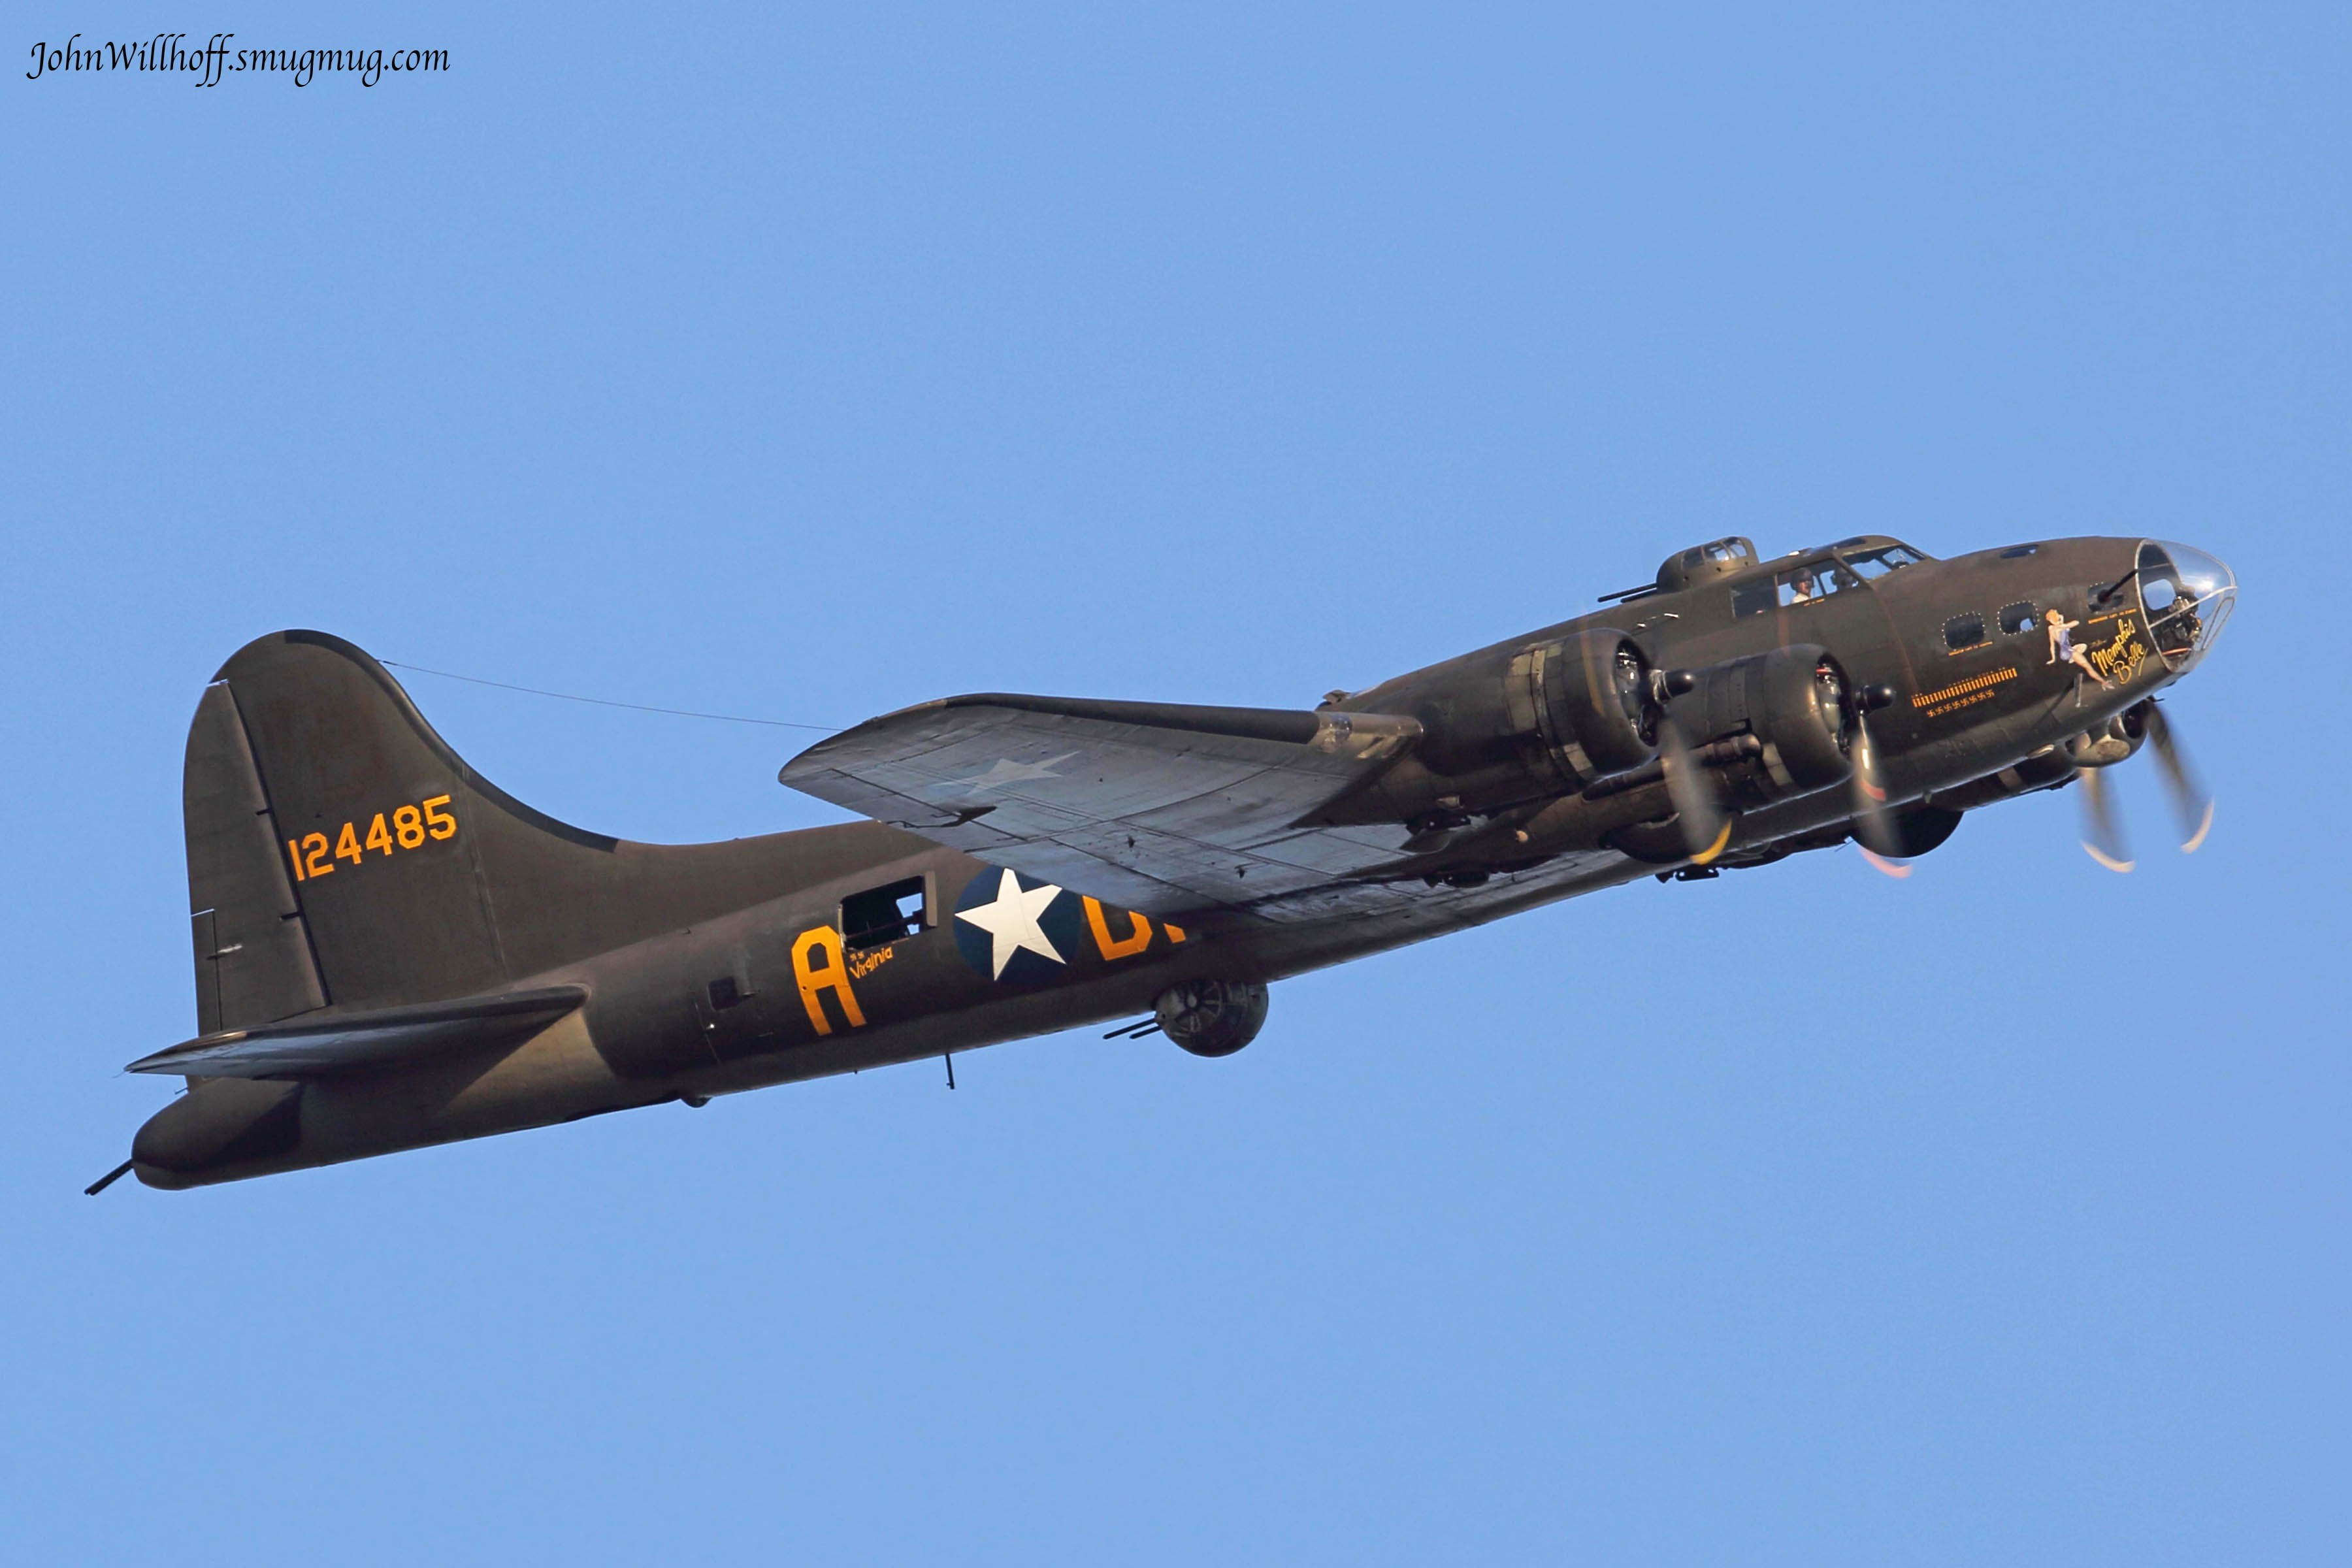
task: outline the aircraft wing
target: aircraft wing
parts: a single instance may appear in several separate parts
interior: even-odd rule
[[[587,997],[583,987],[567,985],[394,1008],[314,1021],[298,1019],[194,1039],[130,1063],[127,1071],[194,1076],[298,1080],[409,1062],[462,1048],[513,1042],[536,1033],[577,1008]]]
[[[1328,827],[1307,824],[1314,812],[1375,775],[1420,740],[1418,721],[1371,714],[1133,703],[999,694],[948,698],[873,720],[810,748],[781,770],[782,784],[1003,867],[1155,916],[1260,903],[1275,896],[1308,890],[1397,858],[1407,832],[1400,826]]]

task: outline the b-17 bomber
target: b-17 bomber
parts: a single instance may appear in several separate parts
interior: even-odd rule
[[[1866,535],[1766,561],[1741,537],[1685,549],[1597,611],[1294,710],[982,693],[908,707],[827,738],[783,764],[780,782],[867,820],[708,845],[642,845],[577,828],[522,804],[478,775],[438,737],[382,664],[342,639],[310,630],[270,634],[236,651],[202,692],[186,744],[184,795],[196,1004],[195,1036],[129,1065],[188,1085],[136,1132],[125,1171],[151,1187],[182,1189],[928,1058],[1093,1024],[1219,1058],[1251,1043],[1282,978],[1635,879],[1698,880],[1851,842],[1890,874],[1946,843],[1969,811],[2069,784],[2083,798],[2085,848],[2112,869],[2129,869],[2103,771],[2151,749],[2192,849],[2213,812],[2156,697],[2206,656],[2235,603],[2236,581],[2218,560],[2182,545],[2131,538],[2063,538],[1937,560],[1891,537]]]

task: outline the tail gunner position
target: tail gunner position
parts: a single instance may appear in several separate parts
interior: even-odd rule
[[[951,697],[870,721],[793,759],[782,782],[872,820],[722,843],[673,847],[623,842],[549,818],[482,780],[440,740],[379,663],[331,635],[284,631],[238,650],[204,691],[187,740],[184,799],[197,1005],[196,1037],[130,1064],[188,1086],[138,1131],[126,1169],[151,1187],[189,1187],[893,1063],[1127,1016],[1203,1057],[1237,1051],[1259,1030],[1271,981],[1643,877],[1695,880],[1855,839],[1886,869],[1943,844],[1968,810],[2080,780],[2093,855],[2126,870],[2100,775],[2152,740],[2192,849],[2212,816],[2153,698],[2204,657],[2235,601],[2230,571],[2194,549],[2132,539],[2072,538],[1936,561],[1888,537],[1866,536],[1762,563],[1744,538],[1685,550],[1605,609],[1295,711],[994,695]]]

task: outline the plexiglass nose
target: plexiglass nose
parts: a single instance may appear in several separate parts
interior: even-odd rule
[[[2193,668],[2213,644],[2234,606],[2237,584],[2231,571],[2216,559],[2198,550],[2176,543],[2147,541],[2138,549],[2137,579],[2143,616],[2168,671],[2177,675]]]

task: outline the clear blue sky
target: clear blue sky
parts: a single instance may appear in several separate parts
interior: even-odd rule
[[[8,1093],[0,1101],[0,1551],[17,1563],[2321,1563],[2345,1552],[2347,1378],[2344,525],[2352,460],[2352,19],[2342,6],[1966,6],[1802,13],[1230,8],[668,12],[278,7],[14,13],[0,300]],[[1261,1040],[1230,1061],[1074,1035],[913,1067],[195,1193],[80,1194],[170,1090],[119,1065],[193,1032],[179,796],[182,739],[205,677],[256,634],[315,626],[408,663],[652,704],[836,723],[967,689],[1294,706],[1576,612],[1691,542],[1741,531],[1772,552],[1868,529],[1941,552],[2092,531],[2182,538],[2224,557],[2245,584],[2229,635],[2170,706],[2222,805],[2200,855],[2172,853],[2151,766],[2121,781],[2143,868],[2116,879],[2081,855],[2064,796],[1985,812],[1899,886],[1839,851],[1691,887],[1643,884],[1278,987]],[[584,708],[413,676],[418,703],[488,777],[558,816],[634,838],[716,839],[835,819],[772,782],[794,733]],[[452,72],[380,82],[24,76],[33,44],[79,26],[101,39],[234,26],[240,44],[446,47]]]

